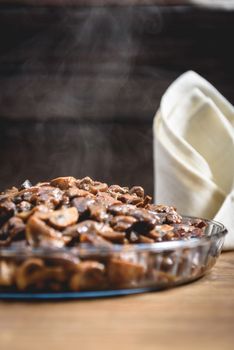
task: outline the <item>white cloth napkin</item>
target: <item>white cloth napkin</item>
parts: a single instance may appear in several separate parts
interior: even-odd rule
[[[201,6],[211,8],[219,8],[228,10],[232,10],[234,7],[234,1],[232,0],[190,0],[187,2],[190,2],[192,4]]]
[[[159,203],[175,205],[181,214],[196,216],[216,220],[222,222],[228,230],[224,245],[225,250],[234,249],[234,108],[210,83],[194,72],[189,71],[178,78],[167,90],[161,100],[160,108],[155,117],[153,129],[154,133],[155,194],[155,201]]]

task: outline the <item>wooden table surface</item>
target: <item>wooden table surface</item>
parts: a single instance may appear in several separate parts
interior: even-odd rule
[[[14,350],[81,349],[108,349],[113,350],[130,349],[181,349],[234,349],[234,252],[222,254],[217,264],[207,276],[194,283],[170,290],[126,297],[115,298],[87,301],[47,302],[38,303],[8,302],[0,302],[0,350]]]

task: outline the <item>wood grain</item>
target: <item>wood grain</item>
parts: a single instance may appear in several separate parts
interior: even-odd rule
[[[12,122],[0,123],[0,163],[5,165],[1,168],[0,179],[0,191],[13,186],[19,186],[27,177],[34,184],[40,181],[53,178],[70,174],[78,178],[86,176],[101,180],[110,184],[117,183],[127,186],[142,185],[148,194],[153,195],[153,186],[152,123],[79,123],[64,121],[57,122],[38,123]]]
[[[170,6],[181,5],[204,6],[210,8],[222,8],[226,9],[234,8],[233,0],[226,0],[225,2],[222,0],[0,0],[0,3],[24,4],[34,6],[42,5],[57,6],[105,6],[109,5],[120,6],[127,6],[131,5],[132,6],[153,5]]]
[[[217,264],[207,276],[196,282],[185,286],[165,291],[126,297],[88,301],[82,301],[43,303],[0,302],[0,339],[1,349],[8,350],[77,349],[118,349],[150,349],[171,349],[175,350],[188,349],[233,349],[234,335],[234,252],[222,254]]]
[[[172,81],[182,73],[191,69],[197,71],[213,84],[233,103],[234,99],[233,87],[234,79],[234,50],[232,45],[234,26],[234,11],[210,10],[188,6],[151,6],[81,7],[77,8],[69,7],[59,8],[26,6],[6,6],[0,5],[0,118],[44,120],[56,118],[82,120],[110,120],[122,118],[134,120],[138,119],[151,121],[159,105],[162,94]]]
[[[194,5],[194,1],[188,0],[0,0],[0,3],[17,4],[23,5],[22,4],[33,6],[47,5],[52,6],[100,6],[113,5],[117,6],[142,5],[160,5],[164,6],[179,5],[183,5],[190,4]],[[212,8],[212,4],[208,4],[211,6]]]

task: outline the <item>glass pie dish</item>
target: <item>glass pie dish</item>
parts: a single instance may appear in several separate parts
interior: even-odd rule
[[[36,299],[86,298],[130,294],[167,288],[189,282],[199,278],[212,268],[220,254],[227,230],[222,224],[211,220],[203,220],[207,223],[204,236],[186,240],[166,241],[148,244],[147,243],[126,245],[115,244],[110,247],[96,247],[86,244],[73,248],[36,248],[16,246],[0,248],[0,299],[23,298]],[[183,225],[198,218],[183,217]]]

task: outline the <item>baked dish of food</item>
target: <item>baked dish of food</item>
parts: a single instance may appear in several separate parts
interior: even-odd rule
[[[77,179],[73,177],[60,177],[47,182],[43,182],[33,185],[27,180],[18,188],[14,187],[1,193],[0,198],[0,291],[39,292],[84,291],[146,287],[154,288],[166,286],[199,277],[220,253],[225,230],[221,224],[194,218],[184,218],[178,214],[175,208],[171,206],[152,204],[151,196],[145,195],[143,187],[135,186],[131,188],[114,185],[109,186],[105,183],[95,181],[88,177]]]

